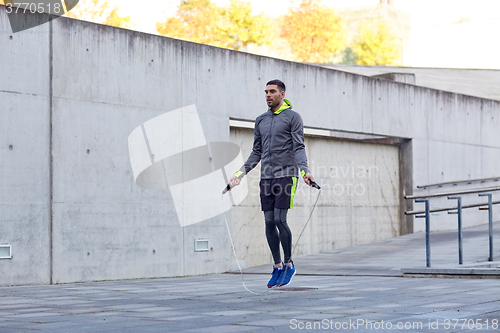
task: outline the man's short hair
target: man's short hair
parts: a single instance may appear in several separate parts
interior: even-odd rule
[[[280,80],[276,79],[274,80],[272,80],[267,83],[266,86],[269,85],[277,85],[280,91],[281,92],[282,92],[286,91],[286,87],[284,83]]]

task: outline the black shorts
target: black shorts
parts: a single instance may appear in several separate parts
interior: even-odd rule
[[[293,208],[293,201],[297,185],[297,177],[282,177],[284,178],[268,179],[260,179],[260,194],[262,211],[271,211],[276,208],[281,209],[289,209]]]

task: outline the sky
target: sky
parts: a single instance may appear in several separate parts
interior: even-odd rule
[[[416,67],[486,68],[500,69],[500,46],[497,41],[500,30],[500,0],[393,0],[394,7],[411,15],[412,25],[412,49],[411,66]],[[175,14],[177,6],[181,0],[142,0],[140,7],[137,0],[108,0],[109,3],[118,5],[122,16],[132,16],[132,20],[136,23],[135,29],[150,33],[156,33],[155,23]],[[275,17],[286,13],[287,9],[301,0],[251,0],[252,8],[255,14],[262,12],[270,16]],[[323,4],[337,8],[377,5],[380,0],[322,0]],[[229,0],[211,0],[220,5],[228,4]],[[467,21],[459,24],[458,21]]]

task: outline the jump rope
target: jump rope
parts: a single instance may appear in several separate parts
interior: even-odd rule
[[[247,287],[245,283],[244,276],[235,248],[226,216],[225,211],[223,214],[231,245],[234,256],[239,270],[242,281],[243,286],[245,290],[254,295],[261,296],[261,300],[265,302],[269,301],[270,297],[269,293],[276,288],[269,288],[266,292],[262,293],[258,293],[251,290]],[[292,248],[292,253],[290,258],[290,262],[294,254],[301,237],[307,226],[310,220],[315,209],[321,193],[321,187],[316,183],[311,181],[310,186],[318,189],[318,194],[310,214],[295,244]],[[223,191],[221,199],[223,204],[223,198],[224,194],[228,192],[231,188],[229,183]],[[284,264],[285,266],[285,270],[283,273],[283,279],[280,281],[283,282],[287,271],[289,267],[288,264]]]

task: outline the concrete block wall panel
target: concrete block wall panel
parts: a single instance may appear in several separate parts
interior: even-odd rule
[[[91,202],[86,204],[80,203],[74,203],[54,204],[54,282],[61,283],[73,281],[85,281],[106,279],[141,278],[156,276],[177,276],[182,274],[182,234],[177,226],[173,227],[168,226],[169,222],[176,221],[175,217],[165,208],[161,209],[156,205],[144,203],[140,205],[130,204],[100,204]]]
[[[491,147],[483,145],[480,151],[480,161],[475,162],[482,164],[482,176],[487,177],[495,177],[499,173],[500,159],[500,148],[496,147]],[[488,186],[500,186],[500,181],[495,182],[487,182]]]
[[[413,151],[414,151],[413,162],[413,171],[414,169],[413,180],[414,188],[412,194],[418,194],[420,190],[415,187],[419,185],[429,184],[429,174],[430,172],[434,173],[433,169],[431,165],[429,165],[429,142],[425,139],[412,139]]]
[[[169,191],[143,190],[135,185],[130,167],[127,139],[133,129],[148,120],[173,109],[190,104],[197,104],[200,87],[196,86],[198,59],[193,54],[174,44],[167,46],[163,38],[76,21],[62,19],[54,30],[54,160],[54,278],[56,282],[81,281],[105,279],[190,275],[225,271],[229,268],[229,244],[224,237],[224,220],[219,218],[182,229],[179,224]],[[194,238],[211,238],[214,250],[207,253],[194,253]],[[219,117],[214,119],[202,109],[199,114],[217,125],[214,132],[220,133],[227,129]],[[169,82],[177,83],[166,88]],[[223,140],[213,134],[215,140]]]
[[[481,130],[479,134],[481,139],[480,144],[484,147],[499,148],[499,134],[498,130],[500,127],[500,116],[498,110],[499,106],[498,105],[499,103],[495,101],[485,100],[481,100],[481,106],[480,104],[481,113],[481,117],[480,124]],[[495,170],[493,174],[487,172],[486,174],[489,174],[493,176],[497,176],[499,171]],[[498,154],[494,152],[491,158],[495,158]],[[493,163],[489,163],[489,165],[496,165]]]
[[[43,25],[17,33],[13,34],[4,5],[0,5],[0,38],[2,54],[2,60],[0,63],[0,72],[3,78],[0,82],[0,91],[47,97],[49,94],[49,45],[50,41],[49,28],[48,24]],[[35,17],[38,15],[31,15]]]
[[[183,271],[182,233],[172,201],[168,191],[142,189],[135,185],[130,166],[127,142],[128,136],[133,129],[158,114],[158,110],[54,97],[53,143],[54,169],[53,221],[54,245],[54,282],[84,281],[106,279],[180,275]],[[72,260],[79,257],[83,260]]]
[[[473,145],[466,145],[452,142],[448,142],[429,140],[429,163],[432,169],[432,174],[429,180],[432,183],[438,182],[442,179],[472,179],[481,177],[481,150]],[[462,172],[466,170],[466,175]]]
[[[339,223],[353,223],[351,234],[352,245],[363,244],[371,241],[393,237],[400,234],[399,225],[399,148],[394,146],[366,144],[328,139],[312,138],[306,138],[306,144],[310,161],[317,171],[318,180],[323,186],[322,196],[319,203],[320,207],[334,207],[338,210],[332,214],[350,216],[349,222],[338,220]],[[307,197],[308,202],[301,202],[301,197],[297,197],[297,205],[309,207],[314,203],[311,199],[315,199],[316,194],[313,190],[313,194]],[[330,243],[339,243],[339,239],[332,239],[324,244],[318,243],[321,251],[331,250]],[[315,236],[319,237],[327,230],[319,228]],[[328,171],[326,174],[319,170],[321,166],[326,166]],[[376,207],[382,207],[385,212],[375,211]],[[328,217],[322,224],[327,225],[329,221]],[[322,223],[316,219],[316,226]]]
[[[201,223],[185,227],[183,231],[184,247],[185,256],[184,261],[184,275],[196,275],[217,273],[229,271],[231,266],[229,259],[232,258],[232,252],[226,226],[222,215]],[[194,244],[196,239],[209,239],[210,251],[206,252],[194,252]],[[228,220],[231,214],[226,213]]]
[[[354,95],[350,98],[360,100],[363,114],[363,122],[362,133],[374,133],[374,114],[372,108],[372,102],[373,104],[372,98],[364,98],[363,96],[372,96],[372,90],[371,86],[367,84],[362,83],[366,81],[363,77],[357,76],[357,85],[361,85],[362,89],[359,95]],[[355,78],[352,79],[355,80]]]
[[[49,25],[42,25],[13,35],[4,6],[0,6],[0,189],[0,244],[10,244],[12,248],[12,259],[0,259],[0,286],[12,285],[45,284],[50,283],[50,112],[50,46]]]
[[[357,98],[363,94],[363,88],[366,86],[362,80],[353,80],[352,75],[344,75],[341,73],[332,77],[328,72],[321,72],[325,77],[324,86],[321,90],[326,90],[326,93],[321,93],[316,101],[323,101],[317,105],[321,105],[320,110],[314,110],[313,113],[319,113],[327,121],[322,127],[331,128],[349,128],[356,132],[363,132],[366,125],[370,123],[370,119],[364,119],[363,99]],[[311,112],[311,101],[304,109],[298,109],[300,112],[306,114]],[[327,117],[332,113],[336,114],[336,117]],[[308,100],[305,93],[304,96],[304,100]]]
[[[399,188],[399,173],[398,166],[399,162],[398,147],[394,146],[369,144],[318,138],[306,138],[306,146],[311,168],[315,177],[323,186],[322,203],[327,206],[350,205],[354,203],[358,206],[379,206],[386,205],[399,206],[399,198],[397,192]]]
[[[162,88],[166,80],[162,77],[158,68],[161,64],[160,44],[156,36],[120,29],[114,29],[108,26],[92,24],[93,23],[63,18],[54,21],[53,39],[54,51],[54,97],[76,100],[83,100],[118,105],[123,105],[157,109],[169,108],[169,92]]]
[[[407,85],[401,85],[393,82],[369,79],[368,81],[372,87],[372,94],[371,98],[372,102],[371,108],[373,113],[373,130],[374,134],[391,135],[401,137],[407,137],[408,133],[412,133],[411,104],[411,88]]]
[[[429,115],[429,134],[428,139],[431,140],[451,142],[478,145],[480,142],[481,101],[479,99],[440,91],[432,93],[436,95],[436,101],[439,101],[434,110]]]
[[[420,89],[415,86],[414,91],[413,108],[410,108],[412,116],[412,122],[411,133],[410,133],[412,140],[417,140],[419,139],[427,141],[429,130],[429,113],[436,108],[433,106],[436,102],[435,98],[426,98],[427,94],[430,91],[426,89]]]
[[[250,200],[247,198],[242,206],[234,207],[231,211],[231,235],[235,244],[235,249],[239,260],[244,260],[247,267],[249,267],[266,263],[274,263],[268,245],[265,234],[265,225],[264,216],[258,200]],[[289,224],[293,234],[297,232],[297,227],[296,229],[289,220]]]

